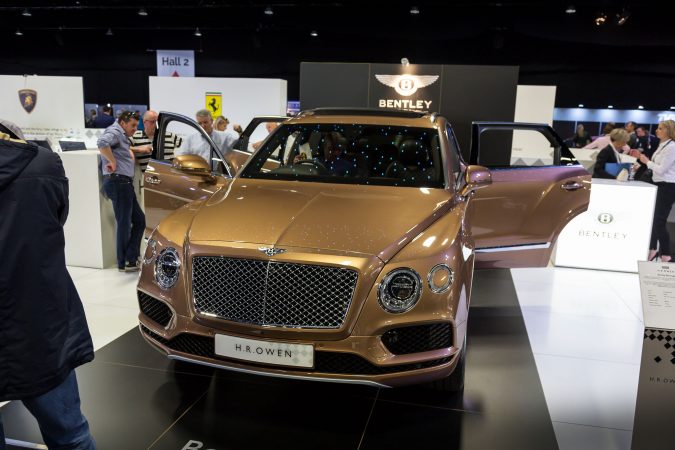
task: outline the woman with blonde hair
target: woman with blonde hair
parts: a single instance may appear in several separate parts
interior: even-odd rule
[[[221,115],[214,120],[214,129],[218,130],[219,131],[224,131],[226,130],[228,125],[229,125],[229,120],[223,116]]]
[[[642,163],[646,164],[647,168],[652,171],[652,178],[658,189],[654,214],[649,256],[649,260],[654,260],[659,254],[662,262],[670,262],[672,258],[670,244],[670,240],[666,225],[672,206],[675,201],[675,121],[670,120],[660,122],[656,131],[656,136],[661,141],[651,159],[642,153],[639,158]]]

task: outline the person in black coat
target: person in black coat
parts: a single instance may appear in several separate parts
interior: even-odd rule
[[[95,449],[86,420],[80,411],[80,401],[74,369],[94,359],[93,346],[82,304],[65,264],[63,226],[68,214],[68,182],[59,156],[51,151],[24,141],[20,129],[10,122],[0,120],[0,254],[3,260],[3,268],[0,272],[0,401],[21,400],[38,421],[44,439],[49,448]],[[0,415],[0,441],[4,442],[4,432]]]
[[[605,170],[606,163],[620,163],[619,155],[629,139],[628,133],[623,129],[618,128],[611,131],[609,135],[610,139],[610,143],[598,153],[592,177],[595,178],[615,179],[617,177],[609,173]]]

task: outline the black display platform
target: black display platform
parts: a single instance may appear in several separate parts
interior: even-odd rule
[[[276,379],[171,362],[146,344],[136,328],[98,351],[95,361],[77,370],[83,407],[100,450],[117,449],[193,449],[212,450],[268,448],[275,449],[426,449],[487,449],[542,450],[558,448],[510,273],[506,270],[476,271],[470,320],[464,395],[447,394],[419,386],[397,389],[379,389],[371,387]],[[18,401],[1,408],[7,437],[26,442],[42,443],[36,422]]]

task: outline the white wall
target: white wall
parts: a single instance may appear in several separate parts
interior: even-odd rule
[[[55,135],[62,136],[70,133],[72,129],[84,129],[83,98],[83,86],[81,77],[33,76],[7,75],[0,75],[0,117],[14,122],[22,128],[25,134],[40,135]],[[31,89],[37,91],[37,100],[31,114],[25,111],[19,99],[19,91],[23,89]]]
[[[286,111],[287,91],[287,81],[278,79],[213,78],[153,77],[149,77],[149,96],[151,110],[176,112],[194,119],[195,112],[205,107],[205,92],[222,92],[223,115],[229,119],[231,124],[239,124],[244,128],[253,117],[264,115],[285,115]]]
[[[544,123],[552,125],[556,91],[556,86],[542,86],[518,85],[514,118],[515,122],[538,123]],[[552,164],[552,152],[548,142],[540,133],[525,131],[515,131],[513,135],[512,150],[512,162],[518,159],[529,165],[538,160],[545,164]]]

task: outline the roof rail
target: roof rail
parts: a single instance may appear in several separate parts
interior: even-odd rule
[[[325,108],[318,108],[301,111],[299,115],[313,115],[317,116],[326,115],[350,115],[373,116],[397,117],[404,118],[421,118],[427,116],[429,112],[424,112],[408,110],[389,109],[369,108],[334,107],[327,107]]]

